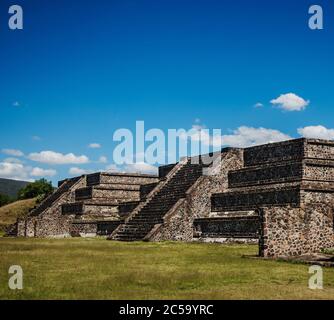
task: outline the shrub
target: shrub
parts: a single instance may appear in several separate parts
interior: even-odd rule
[[[0,194],[0,207],[8,204],[14,201],[14,199],[13,199],[9,196],[8,195]]]
[[[48,195],[44,194],[41,194],[37,196],[36,199],[36,204],[40,204]]]
[[[21,199],[30,199],[36,197],[45,197],[51,193],[53,192],[53,188],[52,183],[48,181],[45,179],[39,179],[41,180],[37,180],[34,182],[29,184],[25,187],[20,190],[18,194],[18,198]]]

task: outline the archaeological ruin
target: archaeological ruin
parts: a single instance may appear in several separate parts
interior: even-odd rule
[[[159,176],[136,174],[110,173],[95,173],[60,181],[58,189],[31,212],[27,218],[18,220],[12,233],[20,237],[75,237],[106,236],[109,240],[128,241],[160,241],[247,242],[259,243],[259,254],[264,257],[292,256],[313,253],[334,246],[334,141],[299,139],[247,148],[226,148],[215,154],[218,164],[212,167],[209,175],[205,173],[208,166],[202,161],[194,165],[192,158],[185,158],[175,165],[163,166],[159,168]]]

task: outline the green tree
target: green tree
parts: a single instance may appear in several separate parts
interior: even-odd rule
[[[37,180],[34,182],[29,184],[18,192],[18,198],[21,199],[28,199],[36,197],[45,197],[51,193],[52,193],[54,189],[51,182],[50,182],[45,179],[39,179],[41,180]]]
[[[8,204],[14,201],[13,200],[13,199],[7,195],[3,194],[0,194],[0,207]]]

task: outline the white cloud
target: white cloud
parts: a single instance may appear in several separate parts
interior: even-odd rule
[[[321,125],[317,125],[319,126],[308,126],[303,128],[299,128],[298,131],[298,133],[302,136],[306,138],[314,138],[319,139],[334,140],[334,129],[329,129]]]
[[[286,93],[288,94],[283,94],[281,95],[277,98],[270,101],[274,106],[277,106],[282,109],[288,111],[300,111],[304,110],[309,104],[310,102],[308,99],[307,101],[293,93]]]
[[[101,144],[97,143],[91,143],[87,146],[90,148],[95,149],[101,148]]]
[[[16,149],[2,149],[2,153],[6,154],[7,155],[18,157],[20,157],[24,155],[25,154],[21,151]]]
[[[41,139],[42,138],[36,135],[34,136],[32,136],[32,140],[36,141],[40,141]]]
[[[158,168],[154,166],[144,162],[138,162],[136,163],[131,164],[127,164],[125,165],[120,167],[114,164],[109,165],[106,167],[106,171],[109,172],[131,173],[151,174],[156,175],[158,172]]]
[[[30,175],[34,177],[52,177],[56,175],[57,173],[57,171],[53,169],[43,169],[38,167],[34,167],[30,174]]]
[[[30,179],[28,179],[29,175],[30,168],[28,167],[23,166],[22,164],[16,163],[4,162],[0,162],[0,177],[9,179],[18,180],[23,180],[30,181]]]
[[[98,162],[101,163],[107,163],[108,161],[107,157],[103,156],[100,157]]]
[[[12,104],[12,106],[17,107],[21,106],[19,105],[21,104],[17,101],[14,101]]]
[[[222,146],[221,138],[222,138],[220,134],[218,136],[217,134],[212,136],[210,134],[210,130],[208,129],[203,128],[199,126],[194,125],[191,130],[187,132],[180,135],[180,139],[187,140],[189,139],[195,142],[206,145],[212,145],[218,147]]]
[[[193,129],[198,130],[202,130],[206,128],[206,126],[202,124],[194,124],[192,127]]]
[[[263,144],[283,141],[292,139],[291,137],[277,130],[272,129],[247,127],[248,126],[242,126],[232,132],[234,133],[230,135],[222,135],[222,141],[223,145],[227,145],[233,147],[245,147],[259,145]]]
[[[192,125],[192,128],[196,130],[201,130],[206,128],[206,125],[201,123],[201,119],[197,118],[196,118],[194,122],[196,123]]]
[[[240,147],[245,147],[257,145],[282,141],[291,139],[291,137],[277,130],[272,129],[247,127],[248,126],[242,126],[234,130],[232,134],[226,135],[217,134],[211,135],[209,130],[205,130],[194,128],[195,130],[189,135],[183,135],[182,138],[185,139],[189,138],[194,141],[198,141],[205,145],[214,146],[212,147],[218,148],[223,146]]]
[[[69,174],[71,175],[75,175],[79,176],[80,175],[89,174],[93,172],[92,170],[77,168],[78,167],[73,167],[69,169]]]
[[[11,163],[15,163],[22,164],[23,162],[22,160],[15,158],[10,157],[5,159],[4,158],[3,162]]]
[[[256,108],[260,108],[264,107],[264,104],[259,102],[255,104],[254,107]]]
[[[106,167],[106,171],[109,172],[121,172],[121,170],[117,165],[113,164],[110,164],[112,165],[109,165]]]
[[[30,153],[28,157],[30,160],[43,163],[52,164],[84,164],[89,162],[89,161],[88,157],[84,155],[78,156],[77,156],[72,153],[65,154],[59,153],[52,151],[43,151],[39,153]]]
[[[125,171],[126,172],[133,173],[152,174],[156,175],[158,172],[158,168],[152,165],[148,164],[144,162],[137,162],[139,163],[129,164],[128,164],[124,167]]]
[[[17,180],[34,181],[29,177],[51,177],[57,174],[56,170],[50,169],[43,169],[38,167],[32,168],[29,166],[25,166],[21,163],[15,160],[21,161],[14,158],[8,158],[0,163],[0,177],[5,178]]]

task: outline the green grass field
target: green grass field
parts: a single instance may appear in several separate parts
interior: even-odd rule
[[[304,265],[258,259],[253,259],[257,252],[257,246],[245,245],[193,244],[167,242],[163,243],[121,243],[97,239],[66,239],[60,240],[0,238],[0,299],[7,299],[334,299],[334,269],[324,269],[324,290],[311,291],[308,287],[308,266]],[[20,291],[8,290],[8,268],[12,265],[20,265],[24,272],[24,289]]]

